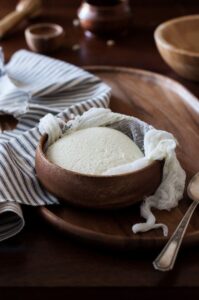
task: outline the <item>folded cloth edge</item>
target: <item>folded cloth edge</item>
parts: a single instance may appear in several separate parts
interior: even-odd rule
[[[18,217],[19,217],[17,224],[17,227],[15,222],[13,227],[14,229],[7,231],[6,229],[6,232],[0,235],[0,241],[6,240],[7,239],[17,234],[22,230],[25,225],[25,221],[23,215],[23,213],[19,204],[15,202],[3,202],[5,203],[0,203],[0,215],[7,212],[12,212]],[[3,225],[0,226],[3,227]]]

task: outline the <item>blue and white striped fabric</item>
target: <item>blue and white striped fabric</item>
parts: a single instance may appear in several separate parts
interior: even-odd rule
[[[54,115],[58,115],[66,120],[70,118],[71,114],[77,115],[82,113],[92,107],[109,107],[110,88],[96,77],[89,73],[77,67],[61,61],[23,50],[14,54],[10,62],[5,67],[1,66],[0,89],[0,110],[1,114],[9,113],[15,116],[19,121],[17,127],[12,131],[4,131],[0,136],[0,203],[11,202],[15,202],[34,206],[58,203],[58,200],[41,186],[36,176],[34,167],[35,163],[35,152],[40,136],[40,134],[37,126],[40,119],[46,114],[50,112]]]

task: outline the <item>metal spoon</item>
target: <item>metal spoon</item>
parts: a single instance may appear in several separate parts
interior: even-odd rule
[[[163,271],[167,271],[172,270],[181,244],[185,233],[191,218],[196,208],[199,203],[199,173],[197,173],[191,180],[188,186],[187,191],[188,195],[193,201],[182,219],[176,229],[163,249],[156,259],[154,260],[153,265],[156,270]]]

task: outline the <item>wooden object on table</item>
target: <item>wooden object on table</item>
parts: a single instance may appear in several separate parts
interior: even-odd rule
[[[15,11],[11,12],[0,21],[0,39],[2,38],[17,25],[23,20],[28,18],[37,16],[40,13],[41,9],[41,0],[21,0],[17,5]]]
[[[106,36],[110,36],[119,35],[125,31],[128,27],[130,22],[131,12],[130,7],[127,0],[108,0],[110,1],[97,0],[83,1],[83,2],[78,11],[78,15],[82,28],[86,31],[88,31],[97,35]]]
[[[151,195],[157,188],[161,181],[162,175],[162,165],[159,161],[155,161],[150,165],[137,171],[113,176],[97,176],[87,175],[64,169],[50,162],[44,154],[45,144],[47,140],[47,135],[43,135],[41,139],[36,151],[35,165],[37,176],[47,190],[60,198],[61,202],[72,204],[78,207],[82,207],[100,209],[106,209],[126,207],[138,202],[144,198],[142,197]]]
[[[113,111],[129,114],[130,113],[146,122],[150,123],[158,129],[166,130],[174,134],[179,143],[177,154],[187,174],[187,181],[195,173],[199,170],[198,150],[199,148],[199,107],[198,100],[191,93],[178,83],[166,77],[150,72],[134,69],[115,67],[91,67],[87,69],[94,73],[111,86],[112,92],[111,107]],[[153,230],[146,233],[133,234],[131,227],[134,224],[143,220],[140,217],[140,204],[124,209],[107,212],[103,211],[92,211],[79,209],[68,206],[44,207],[39,210],[45,219],[56,228],[79,239],[84,239],[95,244],[105,245],[109,247],[132,251],[138,248],[146,248],[163,245],[169,237],[164,237],[161,230]],[[184,199],[179,202],[179,206],[169,212],[156,210],[154,213],[157,218],[157,222],[168,225],[170,236],[176,227],[182,217],[188,206],[186,194]],[[199,229],[198,215],[197,211],[191,221],[191,225],[188,230],[184,240],[185,244],[192,244],[199,241]]]
[[[199,15],[192,15],[173,19],[166,22],[158,26],[154,34],[155,39],[157,47],[162,57],[169,66],[181,76],[188,79],[193,80],[199,81]]]
[[[60,26],[56,24],[50,23],[41,23],[39,24],[35,24],[28,27],[25,31],[25,35],[26,41],[30,49],[35,52],[46,53],[50,53],[56,50],[62,46],[64,38],[65,32],[64,34],[64,29]]]
[[[65,238],[57,232],[52,230],[36,213],[37,209],[23,206],[26,223],[25,229],[17,236],[0,244],[0,283],[1,295],[4,299],[18,296],[22,300],[35,300],[35,292],[41,298],[55,299],[59,296],[66,299],[79,299],[83,296],[88,299],[96,300],[105,298],[122,299],[126,300],[132,297],[136,299],[154,299],[160,295],[162,299],[171,299],[179,297],[183,299],[195,299],[199,297],[199,257],[198,244],[192,247],[183,247],[174,270],[168,274],[158,272],[153,269],[151,263],[158,253],[160,249],[152,249],[148,251],[132,251],[122,254],[117,251],[109,251],[93,247],[88,247],[87,244],[76,242],[68,236]],[[106,47],[103,40],[93,39],[91,43],[83,34],[82,30],[72,26],[72,20],[76,15],[77,8],[80,4],[80,0],[45,0],[44,5],[44,12],[42,20],[46,22],[60,23],[66,30],[69,46],[81,40],[82,51],[61,48],[53,56],[79,66],[99,64],[108,65],[117,65],[129,67],[146,69],[166,75],[178,81],[186,87],[199,98],[199,85],[195,82],[186,80],[179,76],[168,67],[160,57],[153,41],[153,31],[157,25],[166,20],[185,14],[194,14],[198,9],[198,1],[194,0],[185,1],[151,0],[132,0],[133,8],[133,14],[132,21],[134,25],[133,32],[112,47]],[[27,48],[23,30],[18,30],[14,38],[5,39],[1,41],[7,62],[14,52],[22,48]],[[130,102],[125,104],[113,96],[112,109],[128,114],[136,115],[142,119],[142,109]],[[185,118],[180,125],[186,129],[186,120],[192,118],[193,109],[190,116],[186,108],[177,101],[174,102],[170,99],[175,115],[179,112],[184,111]],[[1,0],[0,18],[11,11],[17,0]],[[154,99],[159,113],[162,105],[161,117],[165,122],[165,129],[169,122],[167,118],[167,104],[161,105],[159,99]],[[9,129],[13,119],[6,116],[0,116],[1,123],[4,129]],[[198,229],[198,210],[187,230],[192,232]],[[195,169],[188,161],[186,169],[188,174],[194,174]],[[171,231],[182,216],[181,211],[179,216],[175,217]],[[188,145],[186,156],[193,153],[192,145]],[[149,111],[149,122],[151,115],[154,111]],[[196,157],[195,162],[197,163],[196,151],[194,151]]]

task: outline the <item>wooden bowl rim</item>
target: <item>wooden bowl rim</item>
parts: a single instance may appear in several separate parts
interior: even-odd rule
[[[154,34],[154,38],[157,44],[159,44],[163,47],[169,50],[177,53],[180,54],[189,56],[199,58],[199,52],[189,51],[191,50],[186,50],[182,48],[179,48],[168,42],[164,37],[163,33],[163,29],[168,26],[169,27],[173,25],[174,24],[179,23],[185,21],[185,22],[189,20],[199,20],[199,14],[193,14],[195,15],[190,15],[174,18],[162,23],[155,29]]]
[[[137,174],[142,173],[151,168],[156,164],[158,164],[162,162],[157,160],[154,161],[149,165],[145,167],[138,170],[126,173],[121,174],[109,175],[93,175],[76,172],[71,170],[65,169],[55,164],[54,164],[48,160],[43,150],[44,145],[47,140],[47,134],[43,134],[45,135],[42,135],[39,141],[36,151],[39,151],[39,154],[44,161],[50,166],[57,169],[58,170],[60,170],[68,175],[68,173],[72,175],[79,176],[81,176],[85,178],[93,178],[102,179],[106,178],[108,180],[112,178],[117,178],[126,177]]]
[[[44,40],[49,39],[57,38],[64,34],[64,30],[63,27],[58,24],[54,23],[47,22],[45,23],[37,23],[30,26],[26,28],[25,33],[26,37],[33,40],[36,39]],[[44,27],[46,28],[53,29],[55,30],[51,33],[43,34],[33,33],[32,31],[33,29],[44,28]]]

